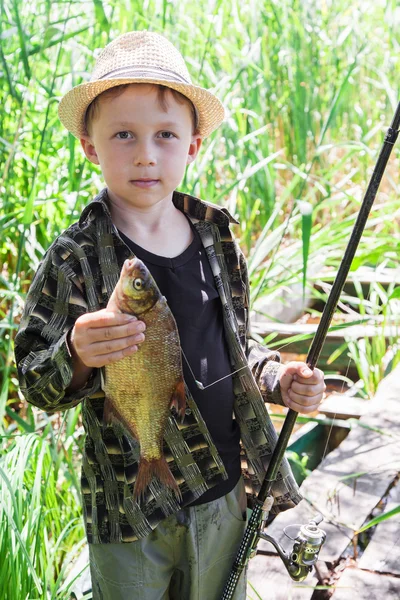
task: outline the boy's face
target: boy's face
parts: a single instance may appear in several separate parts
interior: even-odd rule
[[[192,135],[192,119],[189,105],[177,103],[169,91],[167,97],[168,109],[165,113],[158,102],[156,88],[146,84],[128,85],[121,95],[111,99],[99,98],[99,114],[91,125],[91,135],[82,137],[80,141],[88,159],[95,164],[99,164],[109,191],[110,200],[121,208],[130,208],[147,209],[164,200],[171,201],[173,192],[181,183],[187,165],[195,159],[202,142],[200,135]],[[149,184],[139,184],[139,179],[150,179],[155,182]]]

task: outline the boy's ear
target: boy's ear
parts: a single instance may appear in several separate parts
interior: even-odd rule
[[[84,136],[80,138],[80,142],[86,156],[93,164],[97,164],[98,165],[100,164],[96,151],[95,147],[90,137],[88,136]]]
[[[200,135],[196,134],[196,135],[192,136],[192,140],[189,147],[187,159],[187,165],[191,164],[195,159],[201,147],[203,141]]]

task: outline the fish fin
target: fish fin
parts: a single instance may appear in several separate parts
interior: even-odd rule
[[[113,425],[115,423],[121,423],[136,440],[138,438],[137,433],[134,428],[133,423],[129,423],[119,411],[115,405],[110,397],[106,397],[104,405],[103,414],[103,423],[107,426]]]
[[[172,474],[164,455],[160,459],[148,461],[143,457],[140,459],[137,477],[135,483],[133,495],[135,501],[143,495],[145,490],[155,475],[162,483],[163,483],[172,489],[179,500],[182,500],[182,496],[179,487]]]
[[[106,398],[104,403],[103,414],[103,423],[106,425],[110,425],[118,419],[115,409],[110,399]]]
[[[100,382],[101,388],[104,392],[106,383],[105,375],[105,371],[104,367],[100,367]]]
[[[182,423],[185,415],[186,403],[186,396],[185,391],[184,380],[180,379],[172,395],[171,400],[171,406],[174,406]]]

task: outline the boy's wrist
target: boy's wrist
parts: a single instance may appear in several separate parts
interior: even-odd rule
[[[79,357],[77,353],[76,352],[73,341],[73,335],[74,327],[72,327],[67,333],[66,338],[66,342],[69,353],[74,362],[76,361],[76,362],[80,361],[81,362]]]
[[[66,344],[70,355],[72,359],[73,366],[72,369],[73,373],[71,381],[67,391],[72,392],[84,386],[87,382],[94,368],[85,365],[78,355],[74,346],[73,339],[73,332],[74,328],[71,328],[68,332],[66,338]]]

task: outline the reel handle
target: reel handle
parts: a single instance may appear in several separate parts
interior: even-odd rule
[[[307,524],[301,525],[293,544],[292,551],[288,554],[276,540],[271,536],[260,531],[259,537],[271,543],[275,548],[283,562],[291,578],[296,581],[303,581],[308,575],[317,561],[322,546],[326,538],[326,532],[317,526],[323,519],[322,515],[318,515],[315,519],[311,519]]]

